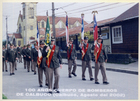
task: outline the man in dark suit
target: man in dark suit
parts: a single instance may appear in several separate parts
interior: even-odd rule
[[[77,55],[76,51],[75,46],[73,43],[73,39],[72,37],[69,41],[69,44],[68,44],[66,49],[68,58],[68,70],[69,78],[72,78],[71,74],[73,74],[74,76],[78,76],[75,74],[77,66],[76,63]],[[71,73],[72,66],[73,64],[73,69]]]
[[[81,42],[80,47],[80,51],[82,54],[82,80],[86,80],[85,77],[85,73],[87,65],[88,67],[89,73],[89,77],[91,81],[94,80],[92,72],[91,61],[92,63],[91,59],[92,61],[92,56],[91,51],[95,48],[90,44],[88,42],[88,38],[86,35],[84,38],[84,42],[85,43]]]
[[[109,82],[107,82],[106,72],[105,63],[106,61],[107,63],[108,56],[107,58],[107,53],[105,52],[105,48],[103,44],[100,42],[102,42],[102,38],[103,37],[99,36],[96,43],[96,40],[94,44],[97,44],[99,48],[99,50],[97,56],[97,62],[95,59],[95,84],[99,84],[97,76],[98,76],[99,69],[101,69],[101,71],[103,78],[103,84],[109,84]]]
[[[14,50],[13,48],[13,44],[10,44],[10,49],[7,50],[6,59],[7,59],[6,62],[8,60],[10,67],[10,75],[14,75],[15,73],[14,72],[15,68],[14,67],[14,63],[18,58],[17,59],[17,54]]]
[[[7,50],[6,52],[4,45],[3,48],[2,56],[3,60],[3,73],[5,69],[6,72],[8,72],[7,67],[6,58],[6,54]],[[4,67],[5,67],[5,68],[4,69]]]
[[[29,43],[27,46],[26,53],[25,51],[26,55],[27,65],[27,71],[30,72],[30,65],[32,58],[30,45]]]
[[[36,73],[37,62],[38,52],[38,47],[36,43],[34,45],[35,48],[32,49],[32,58],[33,56],[32,60],[33,64],[34,76]]]
[[[59,87],[59,67],[62,68],[62,64],[61,66],[62,62],[62,58],[60,52],[59,47],[55,45],[55,40],[53,36],[51,39],[51,44],[47,49],[46,47],[47,57],[47,63],[48,71],[47,69],[48,79],[48,85],[49,93],[52,93],[53,77],[54,74],[55,77],[54,86],[53,89],[57,92],[55,93],[60,93],[58,89]],[[50,50],[51,48],[51,51],[48,50]],[[50,46],[50,49],[49,48]]]

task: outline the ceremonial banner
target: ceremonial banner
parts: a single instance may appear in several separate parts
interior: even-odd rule
[[[69,39],[69,35],[68,22],[68,16],[66,14],[66,43],[68,46]]]
[[[38,53],[37,62],[39,68],[42,60],[42,54],[39,48]],[[39,43],[40,39],[39,41],[39,36],[38,23],[37,26],[37,40],[38,48],[40,44]]]
[[[55,49],[56,46],[54,45],[49,56],[46,60],[46,63],[49,69],[50,66],[51,60],[54,53]]]
[[[51,41],[51,37],[50,28],[49,20],[48,11],[47,14],[47,18],[46,27],[46,31],[45,35],[46,33],[45,37],[46,35],[45,39],[45,43],[48,45],[49,45]]]
[[[93,34],[94,38],[94,43],[95,47],[94,50],[95,62],[97,62],[97,54],[99,50],[99,46],[97,44],[98,35],[98,31],[96,19],[95,14],[93,16],[94,21],[93,24],[94,22],[93,32],[94,36]]]
[[[84,40],[84,19],[83,21],[84,17],[84,14],[81,15],[82,22],[81,35],[81,39]]]
[[[39,34],[38,23],[37,26],[37,44],[39,47],[40,42],[39,44]]]
[[[87,51],[89,44],[87,42],[86,48],[85,50],[83,45],[82,47],[82,61]]]
[[[68,59],[68,61],[71,55],[71,53],[73,49],[73,44],[72,44],[70,52],[69,51],[68,49],[67,51]]]

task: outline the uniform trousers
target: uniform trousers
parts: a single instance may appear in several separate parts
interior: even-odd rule
[[[107,82],[106,72],[105,63],[104,62],[102,63],[98,62],[96,63],[95,61],[95,82],[98,82],[98,76],[97,78],[98,74],[100,68],[101,70],[101,71],[103,78],[103,82]]]
[[[68,72],[70,77],[71,73],[74,73],[76,72],[77,64],[76,65],[76,60],[68,60]],[[72,66],[73,64],[73,68],[72,72],[71,72]]]
[[[24,68],[25,70],[27,66],[27,62],[24,58]]]
[[[34,64],[32,60],[31,63],[31,70],[34,70]]]
[[[35,74],[36,72],[37,62],[35,61],[33,61],[33,65],[32,63],[33,67],[32,71],[33,69]]]
[[[54,75],[54,80],[55,78],[54,83],[54,88],[57,89],[59,88],[59,77],[60,79],[59,71],[59,67],[57,68],[50,68],[46,67],[48,68],[47,72],[48,76],[48,89],[51,90],[52,90],[53,80],[53,73]]]
[[[10,73],[14,73],[15,68],[14,67],[14,62],[9,62],[10,72]]]
[[[22,56],[20,55],[18,59],[19,59],[19,63],[22,62]]]
[[[30,71],[30,65],[31,61],[27,61],[27,71]]]
[[[38,71],[38,75],[39,85],[42,85],[43,83],[43,72],[44,70],[45,78],[45,84],[48,84],[48,78],[47,71],[47,67],[43,68],[40,68],[39,66]]]
[[[3,71],[6,70],[7,70],[7,62],[5,61],[3,61]],[[4,68],[5,66],[5,70]]]
[[[89,78],[93,78],[92,69],[91,64],[91,60],[89,61],[82,61],[82,79],[86,77],[85,76],[86,67],[88,67],[89,74]]]
[[[15,61],[14,64],[14,68],[17,69],[17,61]]]

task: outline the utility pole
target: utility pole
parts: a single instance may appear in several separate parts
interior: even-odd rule
[[[54,6],[54,2],[52,2],[52,22],[53,34],[54,38],[56,38],[55,31],[55,11]]]
[[[6,38],[7,36],[6,44],[8,49],[8,40],[9,40],[8,36],[8,32],[7,19],[7,15],[6,18]]]

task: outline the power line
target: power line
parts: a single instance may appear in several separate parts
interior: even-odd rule
[[[76,11],[78,12],[68,13],[68,15],[71,14],[81,12],[87,11],[99,8],[110,6],[115,5],[120,3],[115,3],[111,5],[110,4],[101,6],[88,9],[84,10]],[[75,11],[74,9],[73,11]]]
[[[98,10],[98,12],[101,12],[109,9],[118,8],[116,7],[125,6],[123,5],[119,5],[121,6],[112,7],[104,9]],[[32,23],[31,23],[27,25],[25,25],[29,28],[31,27],[29,26],[35,24],[35,22],[34,22]],[[127,4],[124,5],[126,5],[133,4],[131,3]],[[83,13],[85,14],[89,13],[88,11],[87,13]],[[72,16],[77,16],[75,15],[74,15]],[[79,13],[81,13],[80,11]],[[91,12],[91,11],[90,10],[90,12]],[[33,29],[34,29],[34,28],[33,27]]]
[[[96,6],[104,3],[98,3],[100,4],[96,4],[88,6],[83,7],[74,9],[67,11],[68,12],[75,11],[81,9],[85,9],[85,7],[87,8],[92,6]],[[62,13],[63,13],[65,12],[61,12],[58,14]],[[59,13],[55,13],[57,14]]]
[[[97,11],[100,12],[106,10],[113,8],[120,7],[118,6],[109,8],[105,9],[99,10]],[[126,5],[133,4],[131,3],[127,4],[124,4]],[[120,5],[120,6],[124,6],[125,5]],[[84,14],[90,13],[88,12]],[[81,13],[80,11],[79,13]],[[63,15],[65,15],[64,13]],[[73,16],[75,16],[74,14]],[[32,24],[34,24],[33,22]],[[73,14],[73,13],[72,12],[72,14]]]
[[[98,10],[98,12],[100,12],[111,9],[116,8],[118,7],[128,5],[133,3],[128,3],[130,4],[121,5],[117,6],[104,9]],[[28,26],[31,25],[35,24],[35,22],[31,23],[28,25],[24,25],[27,26],[29,29],[30,27]],[[74,15],[72,16],[74,16],[78,15],[76,14]],[[88,12],[84,14],[90,13]],[[73,14],[72,12],[70,15]],[[88,11],[92,12],[89,10],[88,10]],[[79,13],[81,13],[80,11]],[[110,6],[110,5],[109,4],[109,6]],[[44,10],[43,11],[44,13]],[[45,11],[46,11],[46,10],[45,9]],[[63,14],[62,13],[62,15],[63,15]],[[26,14],[26,16],[27,16],[27,15]],[[16,19],[17,19],[17,18],[16,17]],[[34,28],[35,28],[35,27],[34,26]]]
[[[125,4],[124,5],[120,5],[118,6],[118,5],[114,7],[110,7],[111,8],[101,9],[101,10],[97,10],[98,12],[105,11],[105,10],[113,9],[121,6],[129,5],[133,3]],[[76,15],[79,15],[79,13],[81,13],[81,11],[78,11],[78,12],[69,13],[69,15],[76,16]],[[90,11],[91,14],[91,10],[93,10],[92,8],[91,10],[88,10],[83,13],[86,14],[89,13],[89,11]],[[65,14],[61,14],[61,15],[65,15]],[[74,13],[76,13],[75,15]],[[57,16],[59,16],[58,14]],[[85,13],[86,12],[86,13]],[[73,14],[74,14],[74,15]]]
[[[56,9],[63,8],[70,6],[74,4],[76,4],[76,2],[69,4],[65,6],[60,7],[56,7],[58,8]]]

